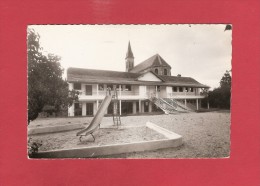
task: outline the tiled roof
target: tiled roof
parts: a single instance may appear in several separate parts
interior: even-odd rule
[[[172,85],[181,86],[202,87],[209,87],[202,84],[201,84],[192,78],[188,77],[168,76],[157,75],[159,78],[163,80],[162,82],[142,81],[138,81],[137,78],[142,75],[141,73],[121,72],[117,71],[97,70],[92,69],[72,68],[68,68],[67,73],[67,78],[68,82],[72,82],[93,83],[102,83],[121,84],[125,84],[146,85]]]
[[[151,57],[139,64],[134,67],[131,71],[132,72],[140,72],[149,68],[152,67],[162,66],[171,68],[171,66],[158,54],[155,55]]]
[[[176,83],[174,82],[179,83],[189,83],[200,84],[199,82],[194,79],[190,77],[173,76],[158,75],[160,77],[166,81],[164,82],[169,82]]]

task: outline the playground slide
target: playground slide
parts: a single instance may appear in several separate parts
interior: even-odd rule
[[[112,96],[111,95],[107,95],[103,101],[102,102],[96,114],[92,120],[89,126],[86,128],[78,132],[77,135],[78,136],[84,133],[89,133],[87,132],[91,133],[91,131],[93,132],[99,125],[101,122],[104,116],[105,112],[109,105],[112,99]]]

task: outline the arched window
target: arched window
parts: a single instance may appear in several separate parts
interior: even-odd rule
[[[164,69],[164,75],[167,75],[167,69]]]
[[[155,73],[158,74],[158,69],[155,69]]]

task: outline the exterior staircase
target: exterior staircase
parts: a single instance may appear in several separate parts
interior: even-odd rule
[[[177,107],[176,107],[173,105],[171,105],[165,101],[161,98],[152,97],[148,99],[152,102],[153,102],[153,103],[167,114],[173,113],[177,113],[178,112]]]
[[[174,99],[166,98],[158,98],[156,97],[152,96],[148,99],[152,102],[158,107],[162,110],[167,114],[171,114],[181,112],[194,112],[196,110],[195,106],[186,104],[186,106],[182,103],[181,102]]]
[[[193,105],[189,103],[186,103],[186,105],[181,102],[171,98],[162,98],[170,104],[174,104],[177,105],[177,108],[182,111],[185,110],[183,111],[194,112],[196,109],[197,108]]]

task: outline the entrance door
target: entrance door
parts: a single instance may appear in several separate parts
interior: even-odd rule
[[[150,102],[146,101],[144,103],[144,112],[149,112],[149,103]]]
[[[93,103],[86,103],[86,115],[88,116],[92,116],[93,114]]]

